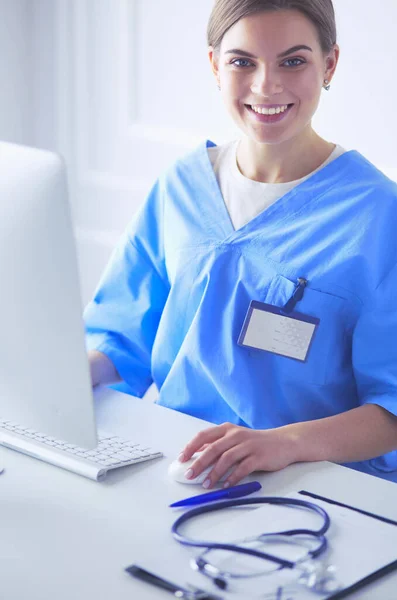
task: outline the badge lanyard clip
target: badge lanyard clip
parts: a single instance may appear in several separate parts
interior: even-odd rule
[[[298,282],[295,289],[294,293],[284,306],[281,309],[282,312],[288,314],[292,312],[298,302],[303,298],[304,292],[308,282],[305,278],[298,278]]]

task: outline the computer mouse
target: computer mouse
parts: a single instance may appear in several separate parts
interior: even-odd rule
[[[168,471],[168,475],[174,480],[180,483],[191,484],[202,484],[211,470],[212,469],[212,465],[206,468],[201,474],[196,477],[192,479],[187,479],[185,476],[186,471],[188,470],[195,460],[199,457],[201,453],[195,453],[189,460],[182,463],[177,459],[172,462],[169,466]],[[232,469],[229,469],[225,474],[220,480],[221,483],[226,480],[230,473],[231,473]]]

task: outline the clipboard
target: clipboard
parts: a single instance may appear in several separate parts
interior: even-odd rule
[[[397,556],[396,559],[383,567],[376,570],[361,579],[353,584],[343,589],[328,596],[326,600],[341,600],[346,597],[375,581],[392,572],[397,570]],[[346,508],[359,513],[397,527],[397,521],[364,510],[314,493],[304,490],[297,492],[302,495],[307,496],[315,500],[320,500],[326,503]]]
[[[258,575],[249,579],[235,579],[230,582],[230,597],[238,600],[246,598],[280,600],[341,600],[374,581],[397,569],[397,521],[303,490],[287,494],[285,497],[298,498],[306,495],[308,500],[312,501],[326,510],[331,520],[331,527],[327,533],[328,547],[325,559],[327,564],[336,566],[336,580],[339,584],[338,590],[322,593],[312,590],[299,583],[296,573],[287,569],[279,570],[262,577]],[[196,523],[200,528],[200,536],[206,539],[231,541],[245,539],[263,532],[279,531],[292,529],[298,526],[312,528],[318,525],[318,517],[311,514],[304,515],[299,511],[289,511],[280,506],[263,505],[245,512],[240,509],[229,509],[227,527],[223,520],[218,523],[213,521]],[[217,564],[221,569],[238,572],[237,556],[229,554]],[[282,557],[293,560],[293,555],[284,555],[284,547]],[[292,545],[287,551],[295,551]]]

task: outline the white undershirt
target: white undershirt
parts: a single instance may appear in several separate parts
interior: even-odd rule
[[[235,230],[239,229],[292,189],[328,164],[347,151],[338,144],[326,161],[311,173],[300,179],[284,183],[265,183],[252,180],[244,176],[240,171],[237,164],[236,153],[239,140],[235,140],[226,144],[208,148],[208,153],[225,203]]]

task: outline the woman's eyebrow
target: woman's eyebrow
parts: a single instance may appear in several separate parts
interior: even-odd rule
[[[307,50],[312,52],[311,48],[305,45],[296,45],[281,53],[277,55],[277,58],[282,58],[294,52],[296,52],[300,50]],[[232,49],[227,51],[226,50],[225,54],[236,54],[256,59],[257,57],[251,53],[247,51],[239,49]]]
[[[313,51],[311,48],[305,45],[296,45],[285,51],[279,54],[278,57],[279,58],[285,57],[287,55],[296,52],[300,50],[307,50],[311,52]]]

